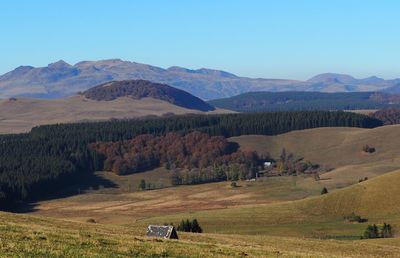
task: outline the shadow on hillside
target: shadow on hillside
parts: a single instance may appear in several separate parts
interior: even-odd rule
[[[60,190],[56,192],[36,199],[30,202],[23,203],[19,203],[15,205],[8,210],[9,211],[17,213],[28,213],[36,211],[36,207],[38,202],[70,197],[101,189],[110,188],[117,188],[118,186],[113,182],[98,175],[94,174],[85,174],[87,175],[82,175],[76,178],[72,184],[67,187],[60,187]]]

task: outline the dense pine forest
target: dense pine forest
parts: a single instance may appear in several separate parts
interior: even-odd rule
[[[372,128],[383,125],[381,121],[364,115],[342,112],[313,111],[313,112],[256,113],[219,115],[191,115],[149,119],[143,120],[138,119],[132,120],[52,125],[40,126],[32,129],[31,133],[12,135],[0,135],[0,199],[1,209],[5,209],[17,201],[30,201],[38,199],[47,198],[49,194],[56,192],[78,181],[81,175],[90,174],[94,171],[103,169],[105,159],[104,155],[89,146],[94,143],[99,142],[130,140],[141,134],[162,135],[172,132],[184,135],[193,131],[198,131],[207,135],[228,137],[249,134],[274,135],[290,131],[317,127],[338,126]]]
[[[386,93],[368,92],[344,92],[334,93],[312,92],[249,92],[229,98],[212,100],[208,102],[216,107],[242,112],[265,112],[288,111],[323,110],[345,110],[368,109],[377,109],[400,106],[400,96]]]

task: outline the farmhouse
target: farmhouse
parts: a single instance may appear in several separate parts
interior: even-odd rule
[[[174,226],[169,226],[149,225],[147,229],[147,233],[145,234],[149,237],[152,237],[170,239],[178,239],[178,236]]]
[[[272,162],[264,162],[264,167],[271,167],[272,166]]]

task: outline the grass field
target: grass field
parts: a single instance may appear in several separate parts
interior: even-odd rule
[[[144,236],[145,229],[141,227],[126,227],[74,222],[63,220],[5,213],[0,213],[0,257],[398,257],[400,250],[400,239],[388,239],[348,241],[324,240],[284,237],[277,237],[254,235],[215,234],[205,233],[201,234],[185,233],[179,233],[180,240],[151,239]]]
[[[339,189],[325,195],[315,196],[300,200],[269,204],[243,206],[221,210],[201,211],[147,219],[142,223],[159,223],[170,222],[177,223],[183,218],[197,218],[208,232],[221,233],[254,234],[300,237],[323,238],[349,238],[361,236],[368,223],[383,224],[385,222],[391,224],[400,229],[400,187],[400,171],[395,171],[343,189]],[[354,213],[370,220],[367,223],[348,223],[343,217]]]
[[[386,126],[373,129],[347,128],[321,128],[298,131],[294,131],[289,133],[276,136],[258,136],[258,135],[234,137],[229,140],[239,143],[242,149],[256,150],[260,153],[270,153],[272,157],[278,158],[283,148],[289,153],[293,153],[313,162],[327,167],[336,169],[321,176],[325,185],[335,188],[338,187],[344,187],[356,183],[360,179],[366,177],[371,178],[382,174],[400,169],[400,159],[398,147],[400,144],[400,125]],[[364,153],[361,148],[366,144],[376,148],[376,152],[371,154]]]
[[[183,108],[161,100],[151,98],[135,99],[124,97],[111,101],[98,101],[87,99],[81,96],[74,96],[72,97],[57,99],[41,99],[19,98],[16,100],[0,100],[0,133],[17,133],[29,131],[32,127],[43,124],[68,123],[82,121],[91,121],[108,120],[112,118],[120,119],[141,117],[149,115],[153,115],[160,116],[167,113],[181,114],[196,113],[205,113],[197,110]],[[218,109],[207,113],[226,113],[231,111]]]
[[[291,200],[296,200],[319,194],[323,186],[311,177],[276,177],[254,182],[246,181],[238,181],[238,187],[232,188],[229,182],[214,183],[199,185],[173,187],[147,191],[138,191],[136,186],[142,178],[149,182],[163,182],[166,187],[169,181],[167,172],[161,169],[151,171],[128,176],[119,177],[111,173],[103,172],[97,174],[115,183],[116,188],[106,188],[90,191],[70,197],[40,202],[36,204],[34,214],[55,217],[73,219],[79,221],[85,221],[90,217],[101,223],[112,224],[129,224],[139,219],[162,214],[173,214],[186,211],[192,211],[216,209],[223,209],[243,205],[273,203]]]

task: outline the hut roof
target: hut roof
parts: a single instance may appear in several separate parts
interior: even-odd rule
[[[147,234],[145,234],[149,237],[153,237],[169,239],[178,239],[178,236],[174,226],[165,226],[153,225],[149,225],[147,229]]]

